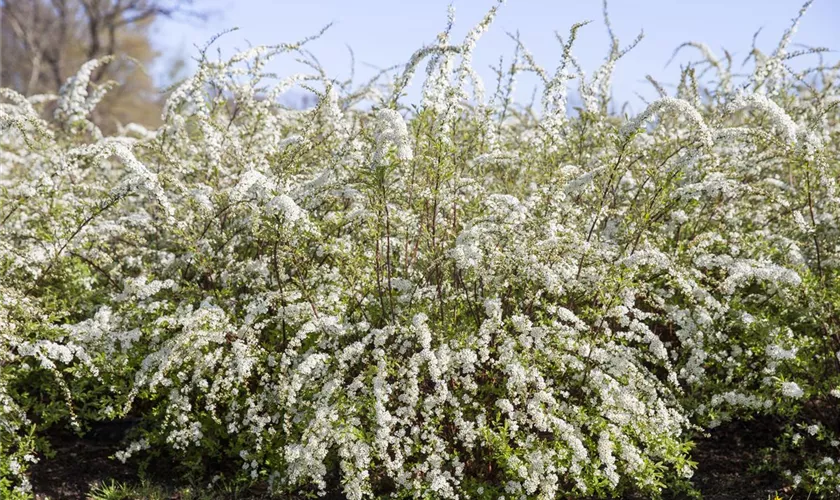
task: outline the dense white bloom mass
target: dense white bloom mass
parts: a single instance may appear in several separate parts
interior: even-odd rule
[[[434,44],[418,50],[402,72],[359,87],[327,78],[314,59],[305,61],[317,71],[273,82],[264,72],[267,59],[289,53],[308,59],[302,42],[247,49],[226,60],[203,53],[196,73],[170,92],[157,131],[129,125],[106,138],[90,113],[109,87],[91,84],[95,60],[65,84],[50,115],[48,101],[0,90],[0,498],[27,489],[26,470],[37,450],[28,429],[43,422],[68,422],[82,429],[95,420],[138,419],[116,458],[125,462],[162,453],[197,468],[225,464],[218,479],[267,482],[274,492],[294,498],[315,494],[353,498],[493,498],[654,497],[693,474],[692,445],[698,432],[744,417],[778,415],[791,425],[781,457],[799,466],[797,486],[830,498],[840,484],[835,416],[840,402],[840,208],[835,189],[840,173],[840,111],[835,67],[787,75],[785,41],[771,57],[753,51],[757,72],[741,77],[704,45],[692,43],[707,60],[685,67],[673,97],[652,79],[661,97],[629,121],[612,113],[610,81],[623,53],[610,27],[611,49],[605,64],[587,79],[571,51],[581,23],[561,42],[562,58],[554,73],[540,67],[518,38],[511,66],[500,65],[495,90],[488,99],[471,64],[473,49],[501,6],[499,1],[460,44],[451,44],[451,23]],[[513,87],[522,71],[534,72],[545,87],[540,111],[512,103]],[[281,95],[298,84],[318,94],[318,105],[304,111],[281,106]],[[409,107],[401,98],[419,63],[429,64],[421,102]],[[583,104],[579,113],[568,113],[568,81],[579,79]]]
[[[794,382],[783,382],[781,390],[783,396],[791,398],[798,398],[802,397],[804,393],[800,386]]]
[[[379,109],[376,114],[376,140],[378,144],[378,148],[374,158],[376,162],[384,156],[387,146],[392,145],[396,148],[396,152],[397,158],[403,161],[411,160],[413,156],[410,144],[406,125],[404,119],[397,111],[390,109]]]

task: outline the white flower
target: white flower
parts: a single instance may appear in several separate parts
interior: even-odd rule
[[[397,158],[403,161],[409,161],[414,157],[410,145],[410,139],[404,119],[398,112],[392,109],[383,108],[378,110],[376,114],[376,137],[377,149],[374,155],[374,164],[379,163],[384,156],[389,146],[396,146]]]
[[[783,382],[781,390],[783,396],[796,399],[803,396],[804,392],[795,382]]]
[[[731,102],[728,108],[730,112],[748,108],[754,108],[762,111],[768,115],[774,127],[778,129],[788,143],[793,144],[797,143],[798,128],[794,121],[787,114],[781,107],[765,95],[755,93],[746,95],[739,95],[735,100]]]
[[[641,126],[656,114],[664,110],[671,110],[686,118],[699,133],[702,143],[708,146],[712,144],[713,138],[711,133],[704,120],[696,108],[686,101],[681,99],[670,97],[662,97],[651,104],[639,115],[624,125],[621,130],[621,134],[626,137],[637,131]]]
[[[767,346],[765,350],[768,357],[772,359],[779,360],[787,360],[796,358],[797,349],[794,347],[787,350],[777,345],[773,344]]]

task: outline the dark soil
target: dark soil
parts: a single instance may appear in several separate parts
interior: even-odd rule
[[[40,462],[32,468],[31,480],[37,500],[48,498],[52,500],[65,499],[84,499],[91,487],[104,480],[133,481],[137,476],[135,468],[108,457],[121,449],[119,443],[110,442],[90,437],[82,438],[72,435],[58,435],[50,438],[52,448],[55,452],[55,457],[50,459],[42,457]]]
[[[139,422],[135,417],[119,421],[96,423],[83,437],[67,432],[53,432],[47,438],[54,453],[53,458],[42,457],[39,463],[32,467],[30,480],[37,500],[85,499],[92,488],[104,482],[117,482],[130,484],[139,482],[137,466],[135,460],[124,464],[112,457],[116,452],[125,448],[124,439],[129,430]],[[161,478],[160,484],[169,485],[172,479],[166,472],[167,467],[172,464],[158,463],[152,474]]]
[[[705,500],[762,500],[773,497],[774,491],[782,493],[784,485],[782,478],[777,475],[755,471],[754,466],[761,464],[763,448],[772,446],[779,429],[778,422],[768,419],[728,423],[712,430],[709,437],[697,438],[692,458],[699,464],[691,483],[702,493]],[[136,466],[108,458],[121,449],[120,438],[123,430],[121,425],[106,424],[82,438],[72,435],[58,435],[50,437],[56,456],[51,459],[44,459],[32,469],[31,479],[37,499],[84,499],[92,487],[104,481],[113,480],[130,484],[138,482]],[[148,478],[156,482],[155,476],[160,475],[160,483],[170,484],[173,478],[165,472],[170,469],[163,467]],[[674,500],[685,498],[685,493],[669,495]]]
[[[691,483],[702,493],[705,500],[763,500],[773,497],[774,492],[781,492],[785,485],[782,478],[777,474],[754,471],[755,467],[761,464],[764,458],[761,450],[772,446],[780,428],[780,423],[772,418],[761,418],[746,422],[732,422],[711,430],[708,437],[696,440],[696,446],[692,454],[698,465]]]

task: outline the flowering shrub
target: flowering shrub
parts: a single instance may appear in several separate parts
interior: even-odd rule
[[[356,87],[316,72],[278,80],[263,71],[267,59],[292,52],[306,58],[302,42],[250,49],[224,61],[202,56],[197,72],[171,90],[158,131],[126,125],[117,136],[104,136],[87,116],[111,85],[91,85],[90,74],[103,60],[91,61],[55,96],[25,96],[2,90],[0,193],[0,493],[26,496],[25,465],[35,460],[30,426],[68,422],[82,430],[96,420],[141,417],[118,460],[166,450],[200,471],[267,481],[275,492],[456,498],[554,498],[560,495],[610,496],[630,489],[652,496],[693,473],[692,436],[727,420],[772,412],[817,427],[819,437],[836,434],[840,329],[837,66],[792,72],[785,61],[821,50],[787,51],[799,17],[770,56],[753,49],[754,72],[741,79],[703,44],[689,43],[704,59],[685,68],[675,96],[650,79],[662,96],[633,119],[609,114],[611,73],[625,51],[613,34],[607,61],[588,78],[571,53],[580,23],[561,41],[563,58],[553,74],[540,66],[517,39],[516,57],[489,98],[470,64],[474,45],[493,20],[498,5],[459,43],[450,42],[450,27],[417,53],[395,79]],[[836,470],[837,447],[826,437],[823,462],[808,460],[798,484],[829,496],[838,479],[815,479]],[[510,101],[516,75],[535,72],[545,89],[539,107],[521,107]],[[276,97],[297,85],[318,93],[318,106],[304,111],[281,108]],[[428,61],[421,103],[402,105],[404,91],[422,61]],[[567,85],[576,78],[583,106],[569,112]]]

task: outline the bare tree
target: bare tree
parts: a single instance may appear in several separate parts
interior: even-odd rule
[[[159,54],[154,50],[150,36],[150,26],[158,18],[203,19],[206,14],[193,8],[193,0],[2,0],[2,20],[0,24],[0,84],[13,88],[24,94],[54,93],[85,61],[109,55],[126,56],[101,67],[93,76],[93,81],[116,80],[120,85],[115,94],[102,102],[101,117],[122,122],[131,121],[152,125],[156,120],[158,95],[151,77],[138,69],[136,62],[148,67]]]

